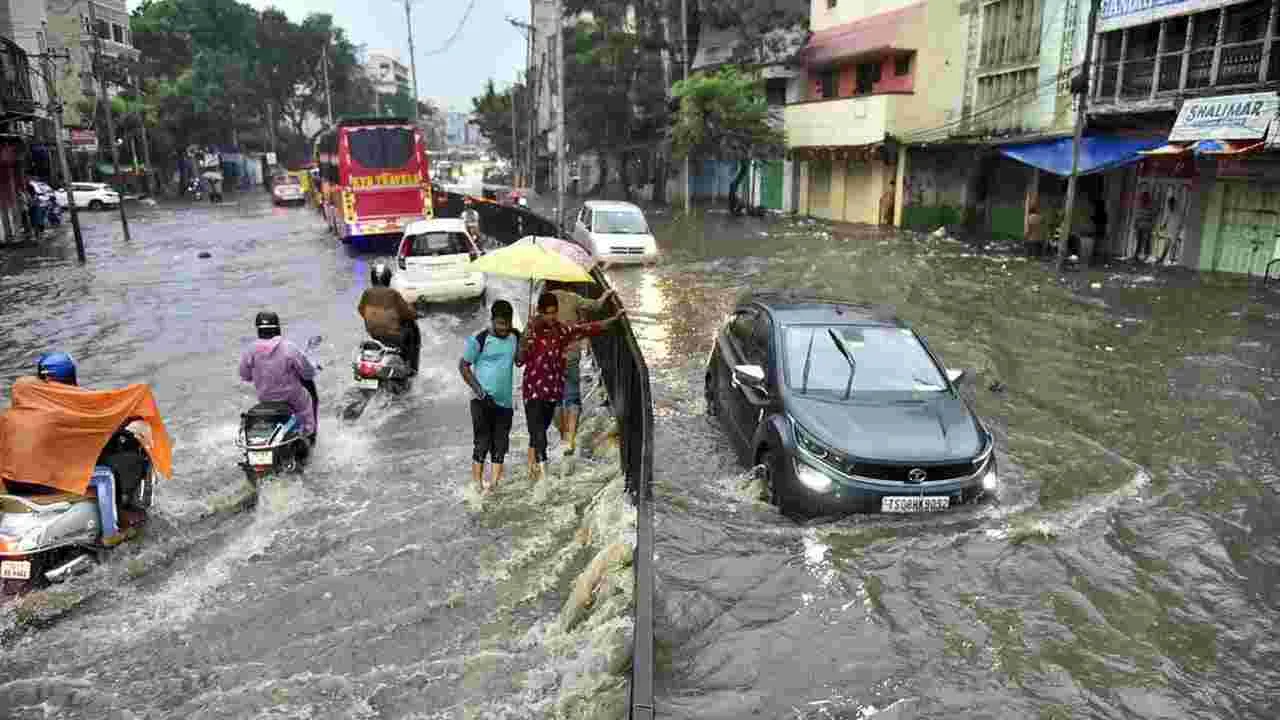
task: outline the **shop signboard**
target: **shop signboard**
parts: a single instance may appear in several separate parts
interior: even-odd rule
[[[1102,0],[1097,21],[1097,32],[1107,32],[1122,28],[1145,24],[1171,17],[1185,15],[1238,3],[1243,0]]]
[[[92,153],[98,151],[98,141],[96,131],[92,130],[80,129],[73,128],[69,130],[70,136],[70,143],[74,152],[83,152]]]
[[[1280,92],[1261,92],[1245,94],[1192,99],[1184,101],[1169,136],[1169,142],[1189,142],[1208,139],[1229,141],[1234,140],[1261,140],[1266,137],[1268,128],[1280,109]]]

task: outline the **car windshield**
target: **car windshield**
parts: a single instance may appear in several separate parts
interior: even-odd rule
[[[465,234],[460,232],[431,232],[409,237],[408,257],[443,256],[465,254],[470,254],[470,247],[469,240]]]
[[[592,215],[593,226],[592,230],[599,233],[620,234],[647,234],[649,231],[643,214],[634,210],[612,210],[596,209]]]
[[[946,382],[929,355],[910,329],[891,327],[840,325],[796,325],[785,329],[785,344],[787,385],[793,390],[840,399],[844,398],[851,368],[835,339],[838,338],[854,363],[851,398],[862,392],[929,392],[946,390]],[[807,386],[804,374],[808,364]]]
[[[276,179],[276,183],[280,185],[300,185],[300,179],[295,176],[284,176]]]

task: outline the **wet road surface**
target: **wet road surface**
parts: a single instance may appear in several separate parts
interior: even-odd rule
[[[1280,298],[1237,278],[1101,268],[1062,276],[1023,258],[980,253],[957,243],[887,232],[782,220],[735,219],[717,213],[701,223],[650,215],[667,258],[656,269],[612,269],[653,371],[656,429],[659,717],[672,718],[1274,718],[1280,711],[1280,646],[1274,628],[1280,625],[1280,435]],[[798,287],[896,306],[949,365],[974,371],[967,392],[997,435],[1002,484],[995,502],[916,517],[857,516],[798,525],[757,500],[758,487],[732,457],[724,432],[704,416],[701,373],[712,334],[741,289]]]
[[[455,369],[465,335],[483,327],[488,317],[478,303],[439,310],[422,319],[422,372],[409,395],[390,403],[376,398],[355,424],[339,424],[336,404],[350,385],[349,356],[364,332],[354,308],[368,278],[369,257],[356,256],[331,239],[314,210],[276,207],[257,194],[230,197],[226,205],[174,205],[132,209],[132,242],[120,237],[116,213],[84,214],[88,264],[77,266],[71,237],[0,254],[0,302],[7,308],[0,332],[0,382],[6,387],[46,349],[66,349],[77,359],[82,385],[102,388],[144,381],[152,386],[175,444],[175,478],[160,485],[146,538],[114,551],[108,564],[81,578],[0,606],[0,714],[7,718],[162,718],[176,717],[437,718],[602,717],[621,704],[630,588],[596,577],[596,606],[588,613],[569,591],[594,554],[634,532],[615,463],[584,460],[533,489],[525,473],[523,420],[515,424],[507,485],[483,504],[466,486],[471,448],[467,395]],[[286,336],[300,343],[319,334],[320,441],[306,474],[269,484],[248,510],[234,439],[240,412],[254,404],[253,390],[236,376],[238,355],[253,336],[252,317],[263,307],[279,312]],[[525,308],[527,284],[496,280],[489,300],[502,296]],[[608,579],[630,575],[609,565]]]

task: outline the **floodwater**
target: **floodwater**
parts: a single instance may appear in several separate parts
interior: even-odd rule
[[[389,403],[376,398],[353,425],[337,420],[338,402],[350,384],[349,356],[364,332],[355,310],[372,258],[353,255],[328,235],[317,214],[306,208],[272,208],[265,195],[230,196],[226,205],[131,206],[132,241],[122,239],[116,213],[84,213],[88,264],[77,265],[70,235],[33,248],[0,248],[0,384],[29,373],[39,352],[57,347],[75,355],[82,385],[103,388],[144,381],[153,387],[175,445],[175,477],[161,482],[145,538],[114,550],[104,567],[46,591],[0,602],[0,716],[7,718],[492,718],[620,716],[630,633],[630,553],[635,531],[603,417],[588,421],[583,443],[602,459],[553,464],[550,479],[532,488],[525,470],[523,420],[516,420],[506,486],[482,502],[468,487],[471,436],[466,391],[456,371],[464,337],[488,321],[479,303],[436,310],[422,320],[422,373],[409,395]],[[237,378],[238,355],[252,336],[252,317],[263,307],[279,312],[287,335],[300,343],[319,334],[321,415],[318,451],[306,473],[267,484],[250,508],[234,442],[240,412],[254,404],[252,387]],[[526,307],[526,283],[495,281],[491,293]]]
[[[929,237],[792,220],[732,219],[719,213],[691,223],[651,214],[666,259],[655,269],[612,269],[653,370],[656,422],[658,718],[1041,718],[1275,718],[1280,712],[1280,495],[1280,362],[1280,295],[1241,278],[1106,268],[1056,275],[1048,265]],[[949,366],[971,369],[975,380],[966,390],[997,436],[1002,485],[994,501],[925,517],[856,516],[797,525],[757,499],[759,487],[731,455],[724,432],[704,416],[703,367],[711,336],[741,289],[798,287],[891,305],[922,332]]]

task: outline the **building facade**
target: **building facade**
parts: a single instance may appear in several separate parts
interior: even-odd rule
[[[1090,125],[1157,136],[1167,143],[1117,175],[1108,187],[1107,204],[1116,219],[1104,240],[1108,253],[1125,257],[1140,256],[1207,271],[1262,274],[1273,261],[1280,266],[1280,161],[1277,116],[1280,105],[1276,90],[1280,83],[1280,3],[1275,0],[1182,0],[1150,6],[1106,2],[1099,17],[1094,58],[1098,70],[1091,88]]]
[[[901,138],[943,127],[961,115],[965,72],[966,34],[955,31],[962,26],[960,4],[938,0],[907,2],[900,0],[812,0],[810,26],[813,33],[802,52],[803,82],[797,99],[785,108],[785,126],[790,156],[799,163],[797,209],[802,214],[845,222],[896,224],[901,222],[907,149]]]

